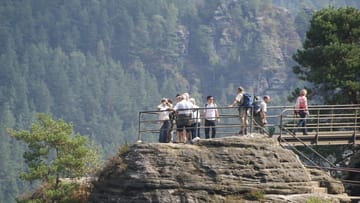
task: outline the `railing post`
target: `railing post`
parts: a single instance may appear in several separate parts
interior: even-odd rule
[[[357,126],[358,112],[359,109],[357,108],[355,108],[355,116],[354,127],[353,142],[354,146],[356,143],[356,136]]]
[[[318,109],[317,112],[317,123],[316,136],[319,134],[320,120],[320,109]]]
[[[199,112],[199,108],[197,108],[196,111],[196,117],[195,115],[196,119],[195,117],[196,120],[194,121],[195,123],[195,136],[198,137],[199,137],[198,132],[198,128],[199,128],[198,124],[199,114],[200,116]]]
[[[250,126],[249,133],[252,134],[253,122],[253,118],[254,120],[253,115],[253,107],[251,107],[250,110],[251,111],[250,114]],[[246,113],[248,113],[247,111]],[[245,122],[246,124],[246,121]]]
[[[138,123],[138,138],[137,143],[142,143],[141,136],[141,132],[140,134],[141,128],[140,129],[141,125],[141,112],[139,112]]]
[[[282,111],[279,117],[280,119],[279,127],[280,131],[279,139],[280,137],[281,139],[283,128],[282,129],[283,124],[283,111]]]
[[[333,131],[333,127],[334,117],[334,107],[332,107],[331,110],[331,127],[330,125],[331,129],[330,127],[331,130],[329,131]]]

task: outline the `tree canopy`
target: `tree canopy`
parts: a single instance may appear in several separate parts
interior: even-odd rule
[[[101,146],[104,158],[114,153],[121,144],[136,142],[139,111],[154,110],[162,97],[175,98],[176,93],[189,92],[200,105],[206,100],[206,96],[210,94],[215,96],[219,105],[227,104],[234,96],[234,91],[238,85],[246,86],[247,91],[261,95],[268,94],[272,96],[272,104],[284,104],[289,89],[301,86],[289,67],[294,65],[291,57],[301,45],[313,11],[328,5],[360,7],[360,1],[348,0],[337,1],[329,0],[305,0],[300,2],[284,0],[246,0],[242,1],[224,0],[102,0],[91,1],[81,0],[58,1],[36,0],[21,1],[3,0],[0,4],[0,173],[0,202],[13,203],[17,195],[30,190],[31,185],[18,179],[18,174],[26,165],[21,157],[25,149],[24,144],[7,135],[6,128],[27,129],[36,118],[35,113],[45,113],[72,123],[75,131],[86,136]],[[148,141],[156,141],[156,133],[148,133]]]
[[[40,198],[43,201],[64,199],[71,190],[68,186],[64,186],[60,181],[61,178],[76,178],[93,175],[99,163],[96,148],[90,148],[87,144],[87,138],[78,134],[74,134],[72,124],[67,123],[62,120],[55,121],[48,114],[38,114],[38,120],[32,124],[29,131],[21,130],[17,131],[10,129],[8,130],[9,134],[17,139],[25,142],[28,146],[28,150],[24,152],[23,156],[28,167],[27,171],[20,174],[20,178],[32,182],[37,181],[48,186],[44,192],[44,196]]]
[[[360,48],[359,44],[360,36],[360,13],[358,9],[350,7],[336,9],[332,7],[330,7],[314,13],[311,20],[309,29],[306,34],[306,38],[303,44],[303,49],[298,51],[292,58],[299,64],[293,67],[293,71],[303,80],[314,83],[313,92],[322,97],[325,103],[332,104],[359,104],[360,100]]]

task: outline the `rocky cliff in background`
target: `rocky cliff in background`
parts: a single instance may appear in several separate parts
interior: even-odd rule
[[[118,156],[110,159],[97,180],[94,184],[94,188],[90,197],[90,202],[242,202],[246,200],[274,202],[304,202],[310,198],[316,198],[334,202],[346,202],[350,201],[344,193],[344,185],[321,172],[309,172],[302,164],[292,151],[280,147],[275,139],[260,136],[255,138],[241,137],[231,137],[208,140],[199,140],[192,144],[162,144],[158,143],[142,144],[136,144],[120,148]],[[319,185],[314,186],[314,182],[328,186],[321,191]],[[320,183],[326,180],[326,184]]]

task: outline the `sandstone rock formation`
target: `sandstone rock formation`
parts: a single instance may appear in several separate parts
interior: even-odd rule
[[[323,199],[332,202],[349,202],[349,199],[343,196],[324,194],[315,194],[311,176],[294,153],[279,146],[275,139],[257,136],[259,137],[231,137],[197,141],[192,144],[162,144],[158,143],[136,144],[121,148],[117,157],[111,158],[95,183],[89,202],[226,202],[245,202],[249,200],[267,202],[303,202],[312,197]],[[344,193],[343,189],[338,189],[336,193]]]

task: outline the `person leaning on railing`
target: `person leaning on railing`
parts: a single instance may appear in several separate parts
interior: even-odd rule
[[[247,135],[247,126],[249,125],[248,116],[248,108],[238,108],[239,113],[240,127],[239,135]],[[243,87],[239,86],[237,89],[237,94],[233,102],[228,106],[231,107],[235,107],[240,105],[243,100],[243,95],[245,92]]]

